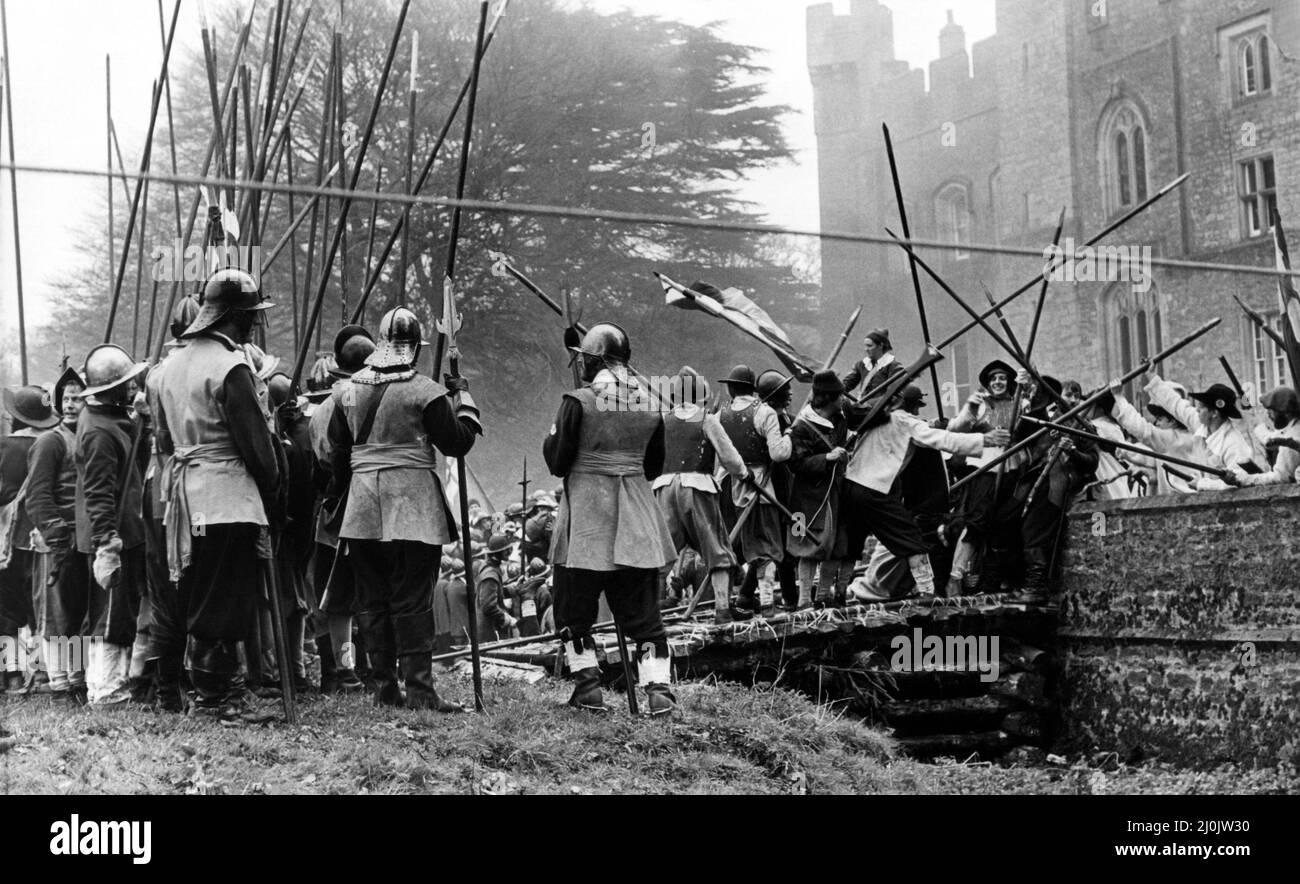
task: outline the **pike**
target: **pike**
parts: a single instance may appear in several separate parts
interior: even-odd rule
[[[1286,351],[1285,343],[1281,334],[1268,323],[1261,314],[1247,306],[1238,295],[1234,294],[1234,299],[1256,326],[1261,330],[1284,352]]]
[[[1172,181],[1128,212],[1108,225],[1084,243],[1083,247],[1094,245],[1132,219],[1184,183],[1190,177],[1190,173],[1184,173]],[[997,303],[998,308],[1005,306],[1032,288],[1041,281],[1042,276],[1040,273]],[[980,324],[979,320],[970,322],[936,345],[936,349],[942,350]],[[994,313],[992,309],[980,315],[980,320],[986,319]]]
[[[172,174],[176,174],[178,169],[172,96],[169,77],[164,86],[167,111],[169,152]],[[175,226],[175,234],[178,242],[184,242],[181,218],[180,184],[173,183],[173,206]],[[159,280],[154,278],[151,295],[150,326],[145,340],[146,346],[150,346],[153,339],[153,326],[156,316],[156,302]],[[157,6],[161,40],[164,46],[166,42],[166,21],[163,0],[157,0]]]
[[[133,310],[132,311],[132,334],[130,354],[134,361],[138,347],[139,327],[139,316],[141,300],[144,263],[144,254],[146,246],[149,190],[149,183],[146,179],[144,186],[141,209],[140,232],[140,238],[137,250],[137,260]]]
[[[28,382],[28,366],[25,315],[21,257],[21,243],[19,227],[18,196],[14,155],[14,137],[11,75],[10,71],[6,0],[0,0],[0,37],[2,37],[3,75],[0,91],[4,93],[4,107],[7,124],[12,220],[14,236],[14,243],[19,340],[20,348],[21,380],[25,386]]]
[[[405,187],[408,195],[413,193],[414,181],[414,165],[415,133],[417,106],[417,87],[419,40],[419,30],[413,30],[411,41],[410,82],[408,101],[407,134],[405,164]],[[406,301],[407,281],[409,261],[409,224],[412,205],[408,203],[403,206],[400,224],[402,231],[400,260],[401,264],[398,293],[398,303],[403,306]],[[370,235],[370,245],[373,246],[373,220]]]
[[[106,139],[107,169],[111,172],[113,165],[113,126],[111,104],[111,54],[105,53]],[[115,234],[114,199],[113,195],[114,183],[111,174],[107,179],[108,222],[107,226],[108,242],[109,267],[115,266]],[[162,0],[159,0],[160,10]]]
[[[163,85],[168,80],[168,66],[182,0],[176,0],[170,27],[164,50],[161,73],[153,88],[150,116],[141,163],[141,173],[148,173],[150,166],[153,138],[160,104]],[[113,292],[104,339],[105,344],[111,341],[129,253],[143,188],[143,179],[137,179],[136,185]]]
[[[528,500],[527,491],[528,487],[531,483],[528,478],[527,457],[525,453],[523,461],[522,479],[518,483],[521,487],[521,505],[524,509],[522,515],[526,525]],[[526,573],[528,563],[526,553],[523,547],[523,542],[527,538],[521,525],[520,560],[520,571],[521,579]]]
[[[472,566],[473,556],[469,517],[469,490],[464,456],[457,458],[460,522],[465,573],[467,614],[471,646],[473,685],[476,711],[483,711],[481,663],[478,648],[476,586]],[[455,269],[461,220],[461,208],[453,209],[445,271],[443,299],[443,318],[438,327],[441,338],[445,340],[449,363],[448,388],[457,388],[461,379],[459,346],[456,338],[462,319],[457,313],[455,295]],[[488,8],[489,4],[485,0],[481,4],[469,93],[456,193],[458,200],[463,198],[467,175]],[[441,364],[434,364],[434,377],[441,373]]]
[[[910,245],[911,234],[891,137],[888,126],[882,122],[882,129],[900,222],[904,238]],[[909,249],[909,268],[916,299],[923,340],[928,346],[931,340],[926,312],[914,254]],[[930,363],[929,369],[934,395],[934,404],[939,418],[944,417],[942,400],[937,372],[934,363]]]
[[[236,41],[232,64],[225,83],[223,93],[225,100],[221,106],[221,113],[224,114],[230,102],[235,82],[236,66],[246,46],[252,23],[251,8],[250,13],[243,26]],[[202,177],[207,177],[214,155],[218,155],[218,147],[222,133],[222,126],[219,120],[210,137],[202,169]],[[155,342],[150,361],[156,364],[159,360],[167,337],[168,322],[162,322],[160,326],[160,333]],[[184,238],[186,246],[192,236],[198,215],[199,200],[195,200],[191,205]],[[182,282],[178,279],[173,281],[166,307],[162,315],[170,317]]]
[[[1190,334],[1154,356],[1149,358],[1121,377],[1118,382],[1121,386],[1148,371],[1152,367],[1190,344],[1218,326],[1222,322],[1222,318],[1216,318],[1206,323]],[[1006,449],[1003,453],[953,484],[950,491],[954,491],[968,483],[975,477],[984,473],[1000,464],[1041,437],[1048,429],[1039,429],[1029,436]],[[1110,388],[1104,386],[1056,419],[1054,426],[1081,413],[1108,393]]]
[[[1063,405],[1065,400],[1049,387],[1043,384],[1037,371],[1028,363],[1019,347],[1005,340],[992,329],[985,320],[988,314],[979,314],[940,277],[925,261],[915,254],[911,246],[903,242],[887,229],[887,233],[903,248],[909,252],[915,262],[965,311],[972,316],[974,322],[980,326],[994,341],[1039,382],[1041,388]],[[995,302],[990,308],[991,313],[999,313],[1002,305]]]
[[[367,233],[367,245],[364,269],[364,274],[367,279],[372,271],[375,234],[379,201],[378,198],[371,203],[371,210]],[[377,169],[375,184],[375,194],[382,193],[385,168],[382,162]],[[359,324],[364,325],[364,307],[360,314]]]
[[[341,165],[345,160],[345,151],[344,126],[346,119],[345,94],[343,84],[343,47],[341,31],[336,29],[335,40],[338,45],[338,64],[335,70],[335,97],[337,104],[334,116],[335,155]],[[348,288],[348,262],[349,258],[348,237],[348,213],[346,208],[341,208],[339,216],[341,236],[338,258],[341,313],[343,318],[347,318],[346,303]],[[338,186],[344,187],[345,183],[340,165]],[[343,10],[343,0],[340,0],[340,24]],[[357,182],[353,181],[352,188],[357,187]],[[318,327],[318,334],[324,329]]]
[[[1044,307],[1050,280],[1050,274],[1051,266],[1044,271],[1040,292],[1034,314],[1029,338],[1025,348],[1025,354],[1027,359],[1031,358],[1037,338],[1040,320]],[[1056,254],[1063,228],[1066,208],[1062,207],[1053,239],[1053,257]],[[1056,263],[1053,258],[1052,264]]]
[[[995,315],[1007,337],[1008,341],[1022,360],[1028,361],[1024,347],[1019,342],[1002,309],[998,306],[995,310]],[[990,306],[996,306],[996,300],[985,284],[981,283],[982,290]]]
[[[1249,410],[1252,406],[1246,402],[1246,394],[1244,389],[1233,369],[1225,356],[1220,355],[1219,358],[1220,363],[1224,370],[1244,409]]]
[[[1047,432],[1062,432],[1066,434],[1142,455],[1158,460],[1195,470],[1222,478],[1230,475],[1230,471],[1218,468],[1158,452],[1133,444],[1108,439],[1082,429],[1045,421],[1024,415],[1020,420],[1040,427]]]
[[[463,84],[424,164],[411,194],[419,194],[428,180],[441,148],[471,87],[472,75]],[[359,322],[364,313],[368,299],[382,272],[384,266],[401,234],[403,223],[400,218],[391,232],[364,288],[360,300],[351,317],[352,324]],[[478,50],[479,56],[485,53],[490,45],[505,14],[511,0],[502,0],[486,33],[485,38]],[[482,58],[476,57],[475,64],[480,62]]]

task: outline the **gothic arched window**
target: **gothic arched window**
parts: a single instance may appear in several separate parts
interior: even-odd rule
[[[1146,126],[1142,113],[1132,101],[1124,100],[1112,107],[1104,116],[1101,131],[1101,168],[1108,215],[1116,214],[1146,200],[1148,196]]]
[[[967,258],[969,253],[964,247],[971,242],[971,224],[970,201],[968,188],[962,183],[954,182],[946,185],[937,193],[935,204],[936,221],[940,240],[954,244],[954,259],[961,260]]]

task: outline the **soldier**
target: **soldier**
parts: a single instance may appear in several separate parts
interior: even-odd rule
[[[333,451],[327,435],[336,402],[330,394],[316,405],[309,418],[309,433],[315,461],[315,485],[318,493],[312,577],[318,611],[315,626],[315,642],[321,662],[321,688],[323,692],[358,692],[366,687],[356,672],[361,652],[353,638],[353,618],[356,608],[356,583],[349,557],[339,555],[338,523],[324,503],[332,473]],[[347,325],[337,334],[334,341],[334,364],[322,373],[333,388],[347,385],[354,374],[365,367],[365,360],[374,352],[375,346],[370,332],[360,325]]]
[[[851,579],[856,557],[847,557],[839,513],[839,495],[847,458],[845,443],[847,428],[842,415],[843,387],[838,376],[827,369],[814,375],[812,401],[801,409],[791,431],[793,452],[789,465],[793,475],[789,508],[805,517],[802,525],[792,525],[787,541],[790,554],[798,559],[798,588],[797,609],[813,606],[814,572],[820,567],[816,604],[823,608],[839,602]]]
[[[645,687],[651,715],[670,714],[676,703],[670,690],[671,660],[658,604],[660,571],[675,560],[672,538],[647,481],[661,474],[664,461],[664,423],[645,384],[629,372],[630,342],[624,330],[610,322],[592,325],[576,350],[584,386],[564,394],[555,422],[542,447],[550,473],[566,480],[550,554],[554,570],[554,620],[563,637],[575,686],[569,705],[592,711],[604,711],[599,665],[590,633],[603,592],[614,617],[635,647],[645,649],[639,664],[641,686]]]
[[[964,589],[998,592],[1017,542],[1015,528],[1019,507],[1012,494],[1029,454],[1019,451],[997,468],[984,472],[969,482],[956,505],[965,528],[964,536],[956,543],[947,593],[949,597],[961,595]],[[1015,371],[1007,363],[995,359],[986,365],[978,376],[983,391],[974,393],[948,427],[958,433],[985,433],[998,429],[1011,430],[1018,391]],[[1001,449],[990,447],[979,457],[966,462],[976,469],[1001,454]],[[978,574],[974,571],[977,559],[982,567]]]
[[[357,582],[360,621],[379,704],[396,706],[402,703],[397,681],[398,665],[407,686],[406,706],[448,712],[463,711],[459,705],[440,699],[433,683],[431,659],[434,645],[433,591],[443,545],[457,538],[456,527],[439,478],[438,452],[453,458],[467,455],[481,431],[477,410],[462,380],[455,392],[418,373],[414,367],[422,344],[420,321],[410,310],[398,306],[381,319],[379,344],[347,386],[336,389],[328,437],[333,449],[333,493],[347,495],[338,538],[346,545]]]
[[[555,523],[555,514],[558,504],[548,493],[539,492],[533,495],[529,512],[524,525],[522,537],[522,550],[528,561],[538,557],[545,562],[548,556]]]
[[[27,480],[29,455],[38,435],[60,423],[60,417],[51,407],[49,394],[40,386],[15,387],[3,390],[3,404],[12,421],[10,435],[0,441],[0,636],[18,638],[21,630],[30,630],[34,625],[32,588],[33,554],[29,538],[32,525],[18,497]],[[18,660],[9,660],[2,664],[16,667],[3,673],[5,693],[16,694],[24,691],[24,673],[17,668]]]
[[[75,459],[76,427],[85,403],[80,395],[86,386],[83,377],[69,367],[55,384],[53,393],[54,411],[62,416],[60,425],[39,435],[29,454],[29,474],[25,506],[39,538],[39,553],[33,573],[33,595],[37,631],[45,640],[79,635],[89,610],[89,572],[86,559],[75,551],[75,508],[77,475]],[[50,641],[45,642],[44,657],[53,694],[74,705],[85,705],[86,689],[84,668],[69,668],[75,661],[55,658]]]
[[[85,366],[85,409],[79,419],[75,447],[76,474],[75,516],[78,551],[89,558],[92,576],[98,588],[91,590],[88,622],[92,639],[87,656],[86,682],[90,706],[118,706],[131,699],[128,679],[140,605],[146,584],[145,531],[142,508],[144,467],[150,448],[145,425],[136,426],[128,409],[136,394],[135,379],[149,367],[145,362],[135,363],[124,349],[107,343],[89,352]]]
[[[480,642],[492,641],[510,637],[518,621],[508,610],[513,601],[505,592],[504,563],[516,553],[517,543],[510,536],[499,534],[491,537],[480,561],[475,562],[475,577],[478,633]]]
[[[146,473],[143,511],[146,536],[146,599],[148,611],[148,645],[145,651],[146,669],[153,669],[155,702],[161,711],[180,712],[184,707],[182,687],[182,646],[170,655],[155,637],[159,629],[170,634],[184,634],[185,612],[178,607],[178,597],[170,575],[164,517],[166,503],[164,478],[166,474],[168,457],[158,449],[158,432],[154,426],[152,458]],[[159,382],[165,372],[161,369],[176,351],[188,343],[181,337],[198,315],[200,307],[197,295],[190,295],[179,300],[174,308],[169,328],[172,338],[165,346],[167,351],[159,364],[145,377],[145,394],[143,408],[137,402],[137,412],[152,425],[159,408]]]
[[[274,372],[267,380],[269,400],[274,411],[280,441],[284,449],[287,468],[283,482],[286,492],[286,522],[280,536],[277,560],[283,612],[286,620],[286,640],[297,693],[310,693],[311,686],[307,679],[303,647],[307,614],[310,609],[306,576],[313,557],[315,494],[313,479],[314,460],[309,430],[310,419],[303,413],[297,397],[293,395],[292,378],[281,372]]]
[[[275,440],[270,433],[267,389],[255,375],[244,348],[271,306],[250,274],[229,267],[216,272],[205,282],[202,308],[181,337],[188,342],[159,367],[157,427],[159,453],[170,457],[164,478],[169,572],[176,584],[178,620],[154,624],[159,671],[171,671],[183,651],[193,690],[192,713],[230,720],[248,719],[249,702],[245,688],[235,680],[238,667],[237,645],[253,624],[263,572],[260,562],[269,554],[267,502],[275,499],[281,479]]]
[[[715,623],[725,623],[753,615],[731,607],[731,581],[736,562],[718,500],[719,487],[712,473],[719,465],[738,482],[748,476],[749,471],[715,414],[706,413],[704,406],[708,398],[708,387],[703,377],[691,367],[682,367],[672,386],[672,410],[664,416],[664,469],[652,486],[657,501],[664,514],[678,555],[690,548],[698,553],[708,573],[713,592]]]
[[[719,417],[722,428],[740,455],[750,474],[746,481],[734,481],[731,486],[731,496],[738,519],[744,519],[735,543],[738,556],[749,567],[734,607],[756,611],[759,607],[755,595],[760,571],[770,562],[780,563],[784,557],[784,535],[780,511],[760,496],[753,486],[763,487],[771,497],[775,491],[772,475],[773,465],[788,461],[793,450],[789,435],[783,432],[777,412],[756,395],[754,373],[748,366],[738,364],[722,382],[727,387],[732,399],[722,410]],[[721,480],[726,470],[719,465],[714,476]]]
[[[882,328],[874,328],[864,336],[864,358],[858,361],[842,380],[846,393],[852,393],[865,379],[864,393],[883,386],[906,370],[897,362],[893,354],[889,331]]]

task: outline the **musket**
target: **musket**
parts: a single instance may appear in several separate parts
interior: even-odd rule
[[[440,150],[471,87],[472,76],[465,80],[439,133],[412,190],[412,194],[419,194],[430,176]],[[351,318],[351,323],[358,323],[362,317],[371,292],[381,276],[385,263],[401,234],[404,223],[400,215],[397,223],[391,232],[364,288],[360,299]],[[484,41],[477,51],[480,56],[488,50],[511,0],[502,0],[487,31]],[[482,60],[476,57],[475,64]]]
[[[904,238],[910,243],[911,234],[891,137],[888,126],[882,122],[882,132],[885,143],[897,208]],[[923,341],[927,346],[930,342],[929,327],[914,254],[909,251],[909,268],[916,299]],[[935,365],[931,362],[929,369],[934,395],[934,404],[939,418],[944,417],[939,381]]]
[[[0,0],[0,36],[2,40],[0,47],[3,53],[3,94],[7,126],[12,218],[14,241],[18,322],[20,350],[21,380],[25,386],[28,382],[28,366],[24,301],[19,224],[18,199],[14,153],[14,140],[11,74],[10,70],[7,22],[7,11],[5,0]]]
[[[1172,464],[1192,469],[1221,478],[1230,475],[1230,471],[1203,464],[1155,451],[1132,444],[1108,439],[1081,429],[1041,420],[1028,416],[1023,416],[1022,421],[1044,428],[1045,431],[1058,432],[1139,454]]]
[[[469,518],[469,492],[464,455],[457,459],[461,537],[465,567],[467,617],[470,635],[475,706],[478,711],[483,711],[481,664],[478,647],[476,592]],[[461,212],[458,206],[452,214],[444,281],[443,304],[443,319],[438,325],[439,332],[446,344],[449,363],[448,388],[456,388],[461,378],[459,349],[457,339],[461,318],[457,311],[455,293],[455,269],[461,218]],[[456,193],[458,199],[463,198],[467,176],[488,8],[488,2],[481,3],[469,93]],[[441,364],[434,364],[435,377],[441,370]]]
[[[1203,325],[1195,331],[1154,356],[1146,360],[1124,375],[1118,382],[1122,385],[1148,371],[1152,367],[1206,334],[1222,322],[1221,318],[1216,318]],[[1007,448],[1003,453],[953,484],[950,490],[954,491],[971,481],[976,477],[999,465],[1017,452],[1027,447],[1048,431],[1040,428],[1031,435]],[[1103,387],[1058,417],[1053,425],[1058,425],[1068,419],[1076,416],[1094,404],[1109,392],[1109,387]]]

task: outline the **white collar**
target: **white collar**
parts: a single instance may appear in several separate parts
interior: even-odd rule
[[[731,408],[736,411],[740,411],[749,407],[757,398],[756,394],[746,394],[740,396],[734,397],[731,403]]]
[[[809,405],[803,405],[796,419],[801,419],[807,421],[808,423],[828,429],[834,430],[834,424],[830,421],[818,413]]]
[[[890,364],[894,362],[894,356],[892,352],[886,352],[878,361],[869,364],[870,369],[874,371],[882,367]]]

